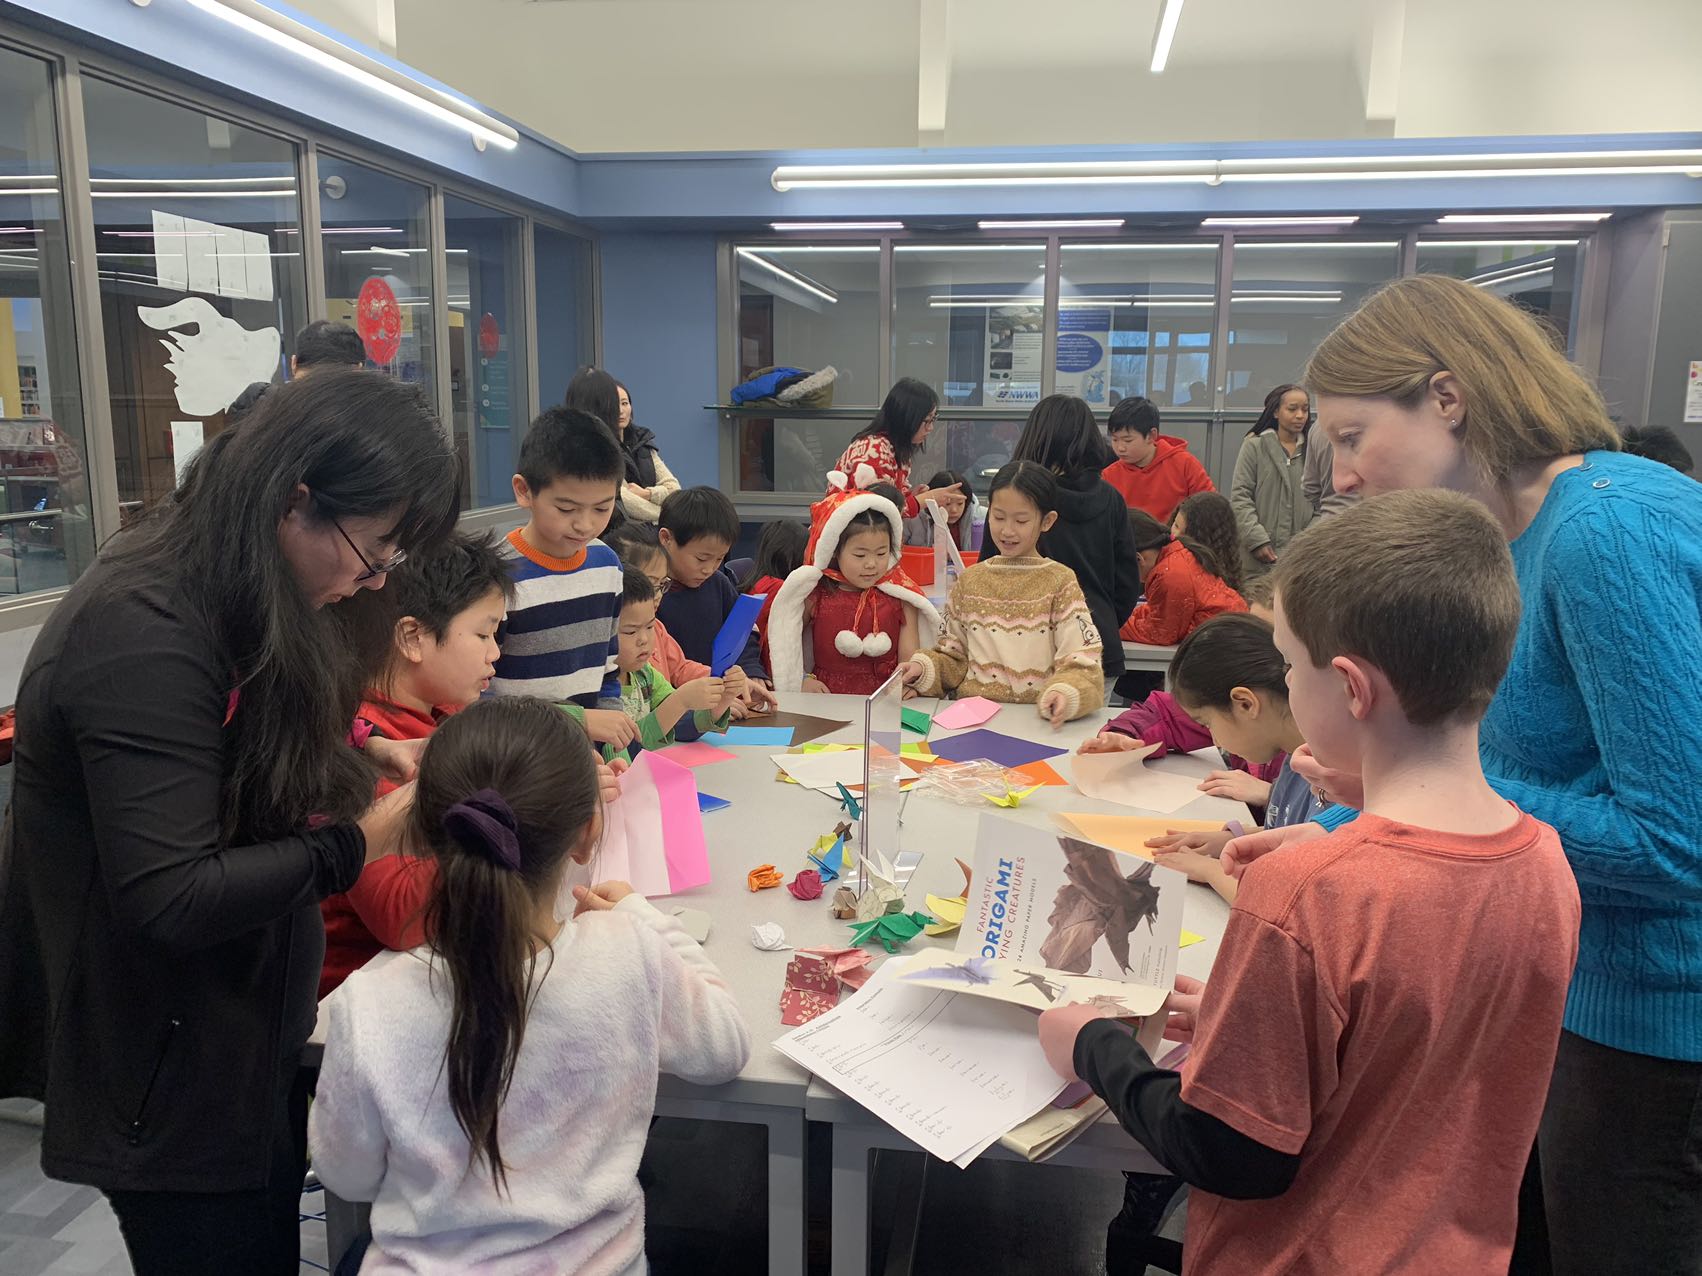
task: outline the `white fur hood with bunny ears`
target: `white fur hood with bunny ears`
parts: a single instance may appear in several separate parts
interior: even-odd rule
[[[862,489],[878,481],[875,470],[861,463],[853,479],[838,470],[828,473],[829,493],[812,507],[812,525],[804,564],[789,574],[774,598],[768,623],[768,645],[776,691],[800,691],[806,670],[803,634],[806,604],[827,570],[833,566],[845,528],[860,511],[881,509],[890,523],[894,549],[886,573],[874,588],[916,609],[920,644],[926,649],[936,640],[941,622],[937,609],[898,565],[903,535],[902,513],[889,499]],[[887,655],[892,641],[884,632],[859,635],[848,630],[834,635],[835,648],[846,657]]]

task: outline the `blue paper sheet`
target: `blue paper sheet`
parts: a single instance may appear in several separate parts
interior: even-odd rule
[[[734,746],[757,747],[788,747],[792,744],[794,729],[790,727],[759,727],[734,725],[729,727],[725,732],[710,732],[700,736],[700,742],[723,747]]]
[[[711,676],[719,677],[739,661],[766,599],[761,595],[740,595],[736,600],[723,625],[712,642]]]
[[[700,813],[705,814],[731,806],[730,800],[724,799],[700,792],[697,797]]]

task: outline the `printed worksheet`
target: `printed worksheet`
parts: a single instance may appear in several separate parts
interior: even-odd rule
[[[1065,1085],[1047,1063],[1039,1044],[1033,1012],[1014,1005],[899,982],[883,967],[854,997],[774,1042],[777,1049],[837,1088],[925,1150],[942,1160],[963,1162],[1052,1101]]]

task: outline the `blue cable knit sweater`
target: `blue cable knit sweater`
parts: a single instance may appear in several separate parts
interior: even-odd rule
[[[1617,453],[1591,452],[1580,467],[1559,474],[1534,521],[1511,545],[1524,607],[1511,667],[1482,724],[1481,759],[1495,790],[1557,830],[1579,884],[1583,908],[1579,954],[1563,1022],[1568,1031],[1620,1050],[1702,1062],[1702,707],[1702,484],[1655,462]]]

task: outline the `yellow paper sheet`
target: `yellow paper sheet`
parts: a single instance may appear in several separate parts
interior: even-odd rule
[[[950,898],[929,894],[925,901],[926,910],[938,920],[924,928],[926,933],[932,936],[948,934],[960,927],[966,912],[967,901],[965,897],[954,897]]]
[[[1179,947],[1184,948],[1204,941],[1203,936],[1184,929],[1181,933]]]
[[[1144,845],[1147,840],[1163,836],[1168,832],[1221,831],[1224,826],[1219,822],[1077,812],[1066,812],[1053,815],[1055,822],[1066,831],[1087,841],[1147,859],[1153,859],[1151,851]]]

